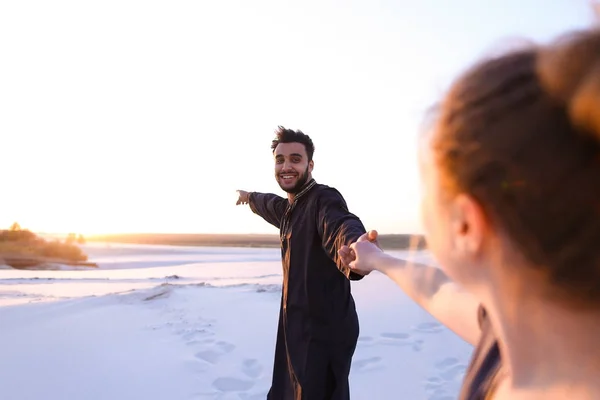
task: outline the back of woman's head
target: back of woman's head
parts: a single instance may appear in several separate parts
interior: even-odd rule
[[[466,192],[479,202],[492,224],[504,232],[527,261],[546,276],[552,295],[578,306],[600,306],[600,30],[571,33],[548,45],[528,48],[485,61],[469,71],[454,84],[441,106],[437,121],[433,147],[445,188],[449,194]]]

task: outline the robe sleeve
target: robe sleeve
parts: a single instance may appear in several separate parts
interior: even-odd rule
[[[264,220],[278,228],[280,228],[282,219],[286,209],[288,200],[274,194],[267,193],[251,192],[249,195],[249,205],[252,211],[263,218]]]
[[[336,190],[332,188],[328,188],[321,193],[317,212],[318,218],[317,225],[323,248],[329,256],[336,264],[339,270],[350,280],[361,280],[364,276],[351,271],[349,267],[344,267],[338,254],[338,250],[345,245],[349,245],[354,242],[362,235],[366,232],[365,227],[358,217],[349,212],[345,201],[340,193]]]

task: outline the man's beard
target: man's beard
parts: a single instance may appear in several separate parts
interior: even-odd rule
[[[281,188],[283,190],[288,193],[292,194],[296,194],[300,192],[305,185],[307,183],[309,174],[309,170],[308,165],[307,167],[303,174],[299,175],[296,183],[293,187],[289,188],[284,188],[281,184],[279,180],[279,175],[276,175],[277,181]]]

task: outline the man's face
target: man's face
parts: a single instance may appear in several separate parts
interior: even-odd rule
[[[281,143],[274,149],[275,167],[275,176],[278,183],[283,190],[289,193],[294,194],[298,193],[307,181],[311,178],[311,174],[313,167],[313,161],[308,159],[307,153],[304,145],[300,143]]]

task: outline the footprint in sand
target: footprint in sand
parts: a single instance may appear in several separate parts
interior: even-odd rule
[[[462,379],[462,375],[465,373],[466,365],[460,363],[458,359],[453,357],[448,357],[439,362],[435,364],[435,368],[440,371],[438,376],[447,381],[453,381],[458,379]]]
[[[235,349],[235,345],[232,344],[224,341],[218,341],[220,342],[216,342],[216,346],[218,346],[224,353],[228,353],[234,350]]]
[[[428,394],[427,400],[453,400],[457,397],[451,395],[448,386],[441,378],[431,377],[425,381],[425,389]]]
[[[380,343],[385,345],[404,346],[411,346],[412,350],[417,352],[421,351],[423,347],[424,341],[420,339],[413,339],[412,335],[405,333],[381,333],[380,336]]]
[[[410,339],[411,335],[406,333],[382,333],[380,336],[384,338],[395,339],[403,340]]]
[[[376,370],[382,368],[381,362],[382,358],[377,356],[368,358],[360,359],[353,361],[352,368],[362,372]]]
[[[242,372],[248,377],[254,379],[258,378],[260,376],[263,369],[258,360],[254,359],[245,359],[242,364]]]
[[[203,346],[207,344],[210,344],[215,342],[215,339],[210,337],[205,339],[194,340],[187,342],[186,341],[186,345],[191,346],[195,346],[199,345]]]
[[[174,333],[185,338],[185,336],[195,332],[202,331],[210,331],[213,327],[213,323],[211,322],[201,320],[199,321],[189,321],[184,315],[178,319],[174,328]]]
[[[216,364],[222,354],[220,352],[210,349],[208,350],[204,350],[199,352],[195,354],[195,357],[211,364]]]
[[[256,400],[265,399],[267,394],[254,391],[254,393],[248,393],[255,385],[256,380],[260,375],[263,369],[258,360],[254,359],[246,359],[242,362],[241,371],[248,379],[242,379],[234,377],[219,377],[212,382],[212,386],[219,391],[213,395],[217,399],[225,398],[230,399]]]
[[[412,345],[412,349],[416,352],[420,352],[423,349],[424,341],[420,339],[417,339]]]
[[[433,376],[433,377],[428,378],[425,382],[425,389],[428,391],[433,391],[440,388],[443,384],[444,382],[441,378]]]
[[[213,381],[212,385],[218,390],[222,392],[244,392],[249,390],[254,386],[254,382],[240,379],[232,377],[220,377]]]
[[[362,344],[372,344],[374,340],[374,338],[369,336],[361,336],[358,338],[358,342]]]
[[[221,341],[215,343],[211,348],[197,352],[195,355],[196,358],[211,364],[216,364],[223,355],[229,353],[235,349],[235,345],[225,342]]]
[[[204,328],[191,328],[184,331],[180,332],[180,334],[183,340],[189,343],[190,342],[208,338],[214,336],[214,332],[208,329]]]
[[[425,323],[422,323],[414,327],[413,326],[413,331],[420,333],[438,333],[443,331],[444,329],[443,325],[439,323],[435,322],[429,322]]]
[[[434,366],[436,374],[428,378],[425,382],[425,389],[429,394],[428,400],[447,400],[454,399],[456,395],[453,395],[458,389],[467,365],[465,365],[460,363],[458,359],[454,357],[448,357],[436,363]]]

